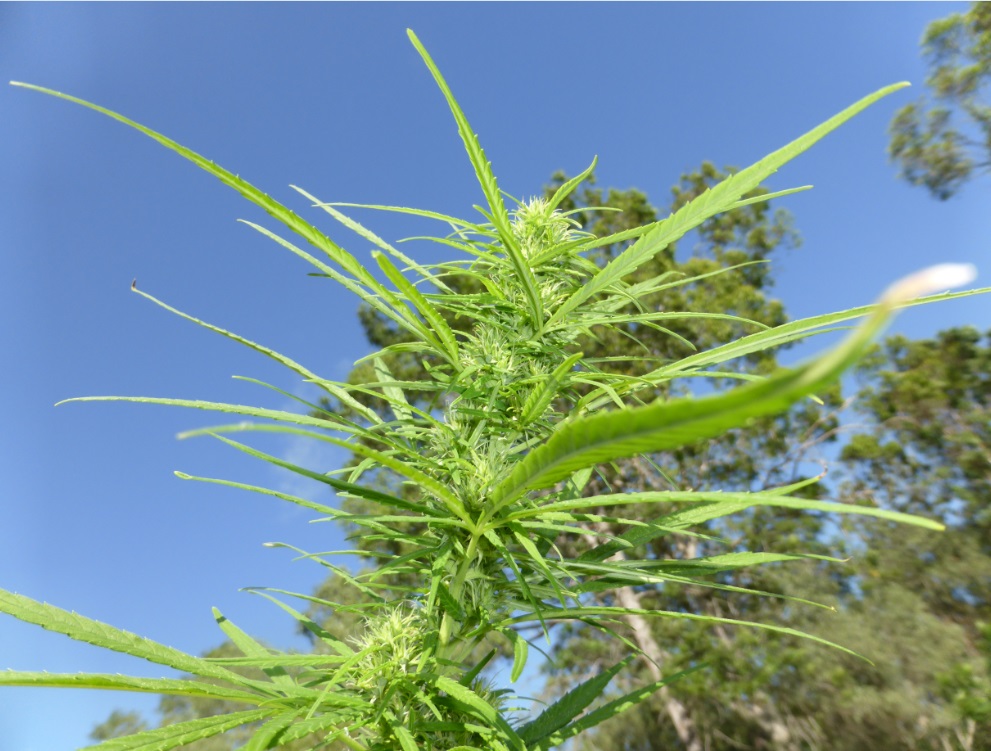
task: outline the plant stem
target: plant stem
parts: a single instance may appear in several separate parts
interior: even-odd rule
[[[472,533],[464,558],[461,563],[450,588],[450,592],[453,598],[457,600],[461,595],[465,579],[476,554],[479,540],[479,534],[477,531]],[[450,613],[445,611],[440,627],[439,640],[441,647],[448,647],[451,638],[453,625]]]

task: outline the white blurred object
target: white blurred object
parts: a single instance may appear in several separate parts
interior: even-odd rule
[[[922,296],[935,293],[962,286],[971,282],[976,276],[976,267],[972,264],[958,264],[947,263],[932,266],[909,275],[895,282],[887,289],[882,297],[881,302],[896,303],[912,300]]]

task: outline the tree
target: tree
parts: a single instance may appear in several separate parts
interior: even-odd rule
[[[958,749],[991,749],[991,718],[988,711],[987,623],[991,620],[991,374],[991,331],[982,336],[975,328],[955,328],[940,333],[933,339],[912,341],[900,336],[891,337],[859,369],[864,382],[858,402],[868,426],[844,447],[842,458],[848,478],[842,491],[855,502],[871,502],[902,510],[915,509],[945,522],[949,531],[941,535],[901,534],[882,524],[867,533],[851,524],[856,537],[887,552],[882,558],[871,552],[862,557],[858,580],[863,603],[894,597],[907,599],[911,610],[940,624],[952,644],[929,637],[920,656],[941,655],[927,683],[945,712],[941,729],[935,716],[930,723]]]
[[[90,735],[91,739],[99,742],[123,736],[134,734],[148,729],[148,725],[138,712],[114,710],[106,720],[94,728]]]
[[[899,165],[901,177],[916,185],[924,185],[934,197],[944,200],[954,195],[974,175],[991,170],[991,105],[987,97],[986,87],[991,78],[991,3],[975,2],[966,14],[955,13],[929,24],[922,39],[922,49],[931,69],[925,82],[931,91],[931,99],[925,96],[901,108],[896,114],[889,128],[890,135],[889,154]]]
[[[860,751],[909,748],[927,751],[985,751],[991,747],[991,716],[988,647],[991,593],[991,536],[988,529],[991,504],[991,369],[991,337],[963,327],[943,332],[930,341],[890,337],[862,366],[856,404],[861,422],[841,450],[834,489],[846,501],[919,512],[945,521],[949,529],[945,534],[919,533],[884,525],[847,523],[823,539],[824,547],[851,560],[845,567],[783,568],[765,578],[764,586],[796,591],[837,608],[835,613],[807,608],[783,609],[775,618],[793,627],[830,636],[875,660],[875,664],[802,642],[743,631],[713,639],[700,629],[688,641],[724,680],[675,683],[671,688],[713,749],[750,748]],[[660,698],[617,725],[603,727],[583,748],[619,748],[639,751],[686,748],[664,717]],[[657,643],[686,644],[686,635],[653,629]],[[588,658],[593,646],[573,641],[575,665]]]

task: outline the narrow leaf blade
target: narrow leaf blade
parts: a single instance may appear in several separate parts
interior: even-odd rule
[[[682,207],[604,267],[589,283],[581,287],[553,313],[548,324],[555,323],[583,303],[633,271],[657,253],[709,218],[730,208],[748,192],[756,187],[779,168],[806,150],[823,137],[878,100],[908,85],[899,83],[881,89],[865,97],[815,128],[745,169],[736,173]]]
[[[204,677],[215,678],[240,685],[252,685],[256,683],[222,667],[140,636],[56,607],[4,590],[0,590],[0,610],[25,622],[41,626],[47,630],[66,635],[73,639],[137,657],[159,664]]]
[[[270,714],[271,710],[252,710],[198,719],[174,724],[148,731],[108,740],[96,745],[86,747],[80,751],[166,751],[226,732],[236,727],[261,720]]]

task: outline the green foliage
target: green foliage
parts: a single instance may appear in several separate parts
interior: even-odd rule
[[[964,748],[991,749],[991,717],[986,713],[989,681],[986,625],[991,615],[991,385],[991,336],[968,327],[946,330],[933,339],[914,341],[892,336],[858,369],[863,385],[858,403],[868,428],[843,450],[847,478],[842,492],[856,502],[869,502],[945,521],[947,534],[931,538],[883,526],[867,529],[851,523],[854,543],[871,546],[859,565],[862,603],[850,603],[868,613],[885,601],[901,599],[910,603],[905,609],[916,612],[915,622],[929,631],[918,663],[929,670],[924,676],[903,674],[901,678],[936,694],[942,714],[932,713],[928,733],[920,733],[919,747],[940,747],[943,736]],[[970,747],[958,739],[973,736]],[[872,551],[885,549],[884,558]]]
[[[122,712],[115,710],[106,720],[95,728],[90,735],[92,740],[103,741],[113,738],[131,735],[147,730],[147,725],[137,712]]]
[[[729,607],[750,618],[767,619],[831,638],[870,656],[874,664],[769,632],[671,629],[658,623],[651,634],[662,646],[668,670],[703,658],[721,678],[717,685],[696,674],[671,686],[667,697],[657,696],[615,725],[605,725],[581,748],[691,748],[692,737],[679,736],[669,718],[672,706],[681,706],[694,725],[695,737],[717,751],[746,745],[785,751],[796,749],[899,749],[985,751],[991,738],[988,713],[989,676],[987,631],[991,561],[988,530],[990,433],[989,337],[963,327],[943,332],[933,339],[914,341],[892,336],[858,367],[857,430],[845,443],[834,471],[843,480],[836,492],[848,503],[923,514],[946,523],[948,532],[936,536],[916,528],[858,521],[847,516],[838,531],[816,526],[790,529],[811,549],[824,543],[849,559],[844,566],[765,567],[752,572],[764,591],[799,592],[836,610],[776,607],[774,601],[747,599],[709,603],[690,593],[692,607]],[[561,664],[579,666],[602,651],[593,634],[579,632],[562,642]],[[765,535],[757,518],[743,532]],[[678,593],[665,589],[665,600],[678,602]]]
[[[761,564],[810,560],[799,552],[773,554],[740,548],[702,554],[683,542],[712,537],[692,528],[745,512],[758,519],[765,509],[844,512],[933,529],[940,523],[885,508],[833,504],[808,497],[814,477],[760,492],[717,492],[718,488],[613,492],[600,484],[654,453],[693,452],[726,432],[764,421],[828,388],[860,357],[897,307],[953,297],[950,293],[920,297],[967,281],[966,268],[940,266],[891,286],[876,305],[795,322],[752,320],[745,310],[767,278],[749,266],[779,241],[756,221],[740,255],[729,243],[772,195],[758,187],[770,174],[900,84],[873,93],[749,168],[686,185],[671,216],[599,236],[583,230],[566,204],[579,182],[564,181],[552,195],[508,207],[477,139],[432,59],[409,33],[451,109],[486,201],[480,224],[413,209],[398,210],[443,221],[452,232],[432,239],[467,256],[431,266],[420,266],[331,205],[298,191],[379,249],[372,255],[389,285],[313,226],[239,177],[142,125],[79,99],[28,86],[101,112],[144,133],[238,191],[316,249],[323,259],[254,223],[255,228],[347,289],[397,333],[396,340],[366,358],[368,378],[333,383],[266,347],[175,310],[179,315],[276,361],[323,392],[326,402],[316,415],[221,403],[144,397],[87,397],[186,407],[256,419],[194,431],[328,486],[353,505],[339,509],[224,479],[179,477],[230,485],[278,497],[353,526],[385,552],[375,566],[353,574],[313,553],[352,594],[335,600],[262,590],[321,645],[315,656],[286,655],[259,643],[215,611],[236,656],[198,658],[18,595],[2,594],[0,609],[28,622],[201,677],[203,681],[4,673],[3,682],[155,691],[176,696],[171,723],[94,746],[109,751],[205,746],[228,732],[249,751],[298,745],[382,751],[421,749],[547,750],[665,691],[676,675],[651,674],[649,680],[593,707],[596,695],[631,664],[621,658],[602,676],[579,684],[530,723],[516,714],[521,699],[480,675],[496,643],[514,655],[513,677],[521,675],[534,629],[549,636],[567,624],[608,634],[614,649],[631,650],[659,670],[649,639],[620,634],[624,622],[640,635],[647,620],[699,622],[715,629],[741,625],[852,651],[821,635],[778,624],[640,600],[635,591],[658,593],[659,585],[704,593],[710,604],[736,597],[804,600],[718,578]],[[227,433],[279,432],[346,447],[356,459],[343,473],[321,473],[262,453]],[[726,365],[741,358],[758,368],[771,362],[760,354],[858,316],[865,319],[842,343],[807,365],[770,372],[751,372]],[[745,293],[734,311],[658,308],[650,302],[662,292],[700,290],[741,267]],[[695,274],[650,270],[658,254],[692,231],[713,237],[724,256]],[[623,336],[641,345],[649,366],[639,374],[605,366],[581,348],[586,340]],[[711,322],[744,335],[687,356],[655,350],[641,340],[656,334],[673,348],[698,347],[667,324],[682,325],[689,335]],[[361,620],[360,633],[347,639],[277,597],[296,597]],[[673,397],[685,378],[744,379],[745,385],[700,397]],[[422,367],[424,376],[408,380],[397,355]],[[678,540],[679,556],[653,555],[661,541]],[[658,510],[650,521],[622,512],[629,506]],[[451,289],[458,276],[474,280],[474,290]],[[720,214],[743,210],[740,222],[720,223]],[[205,717],[191,702],[216,702]]]
[[[931,69],[925,82],[931,91],[932,99],[924,97],[901,108],[891,122],[889,154],[900,166],[901,176],[913,184],[925,186],[934,197],[944,200],[952,196],[977,173],[991,169],[991,112],[986,87],[991,78],[991,6],[986,2],[974,2],[967,14],[956,13],[928,24],[922,40],[922,49]]]

